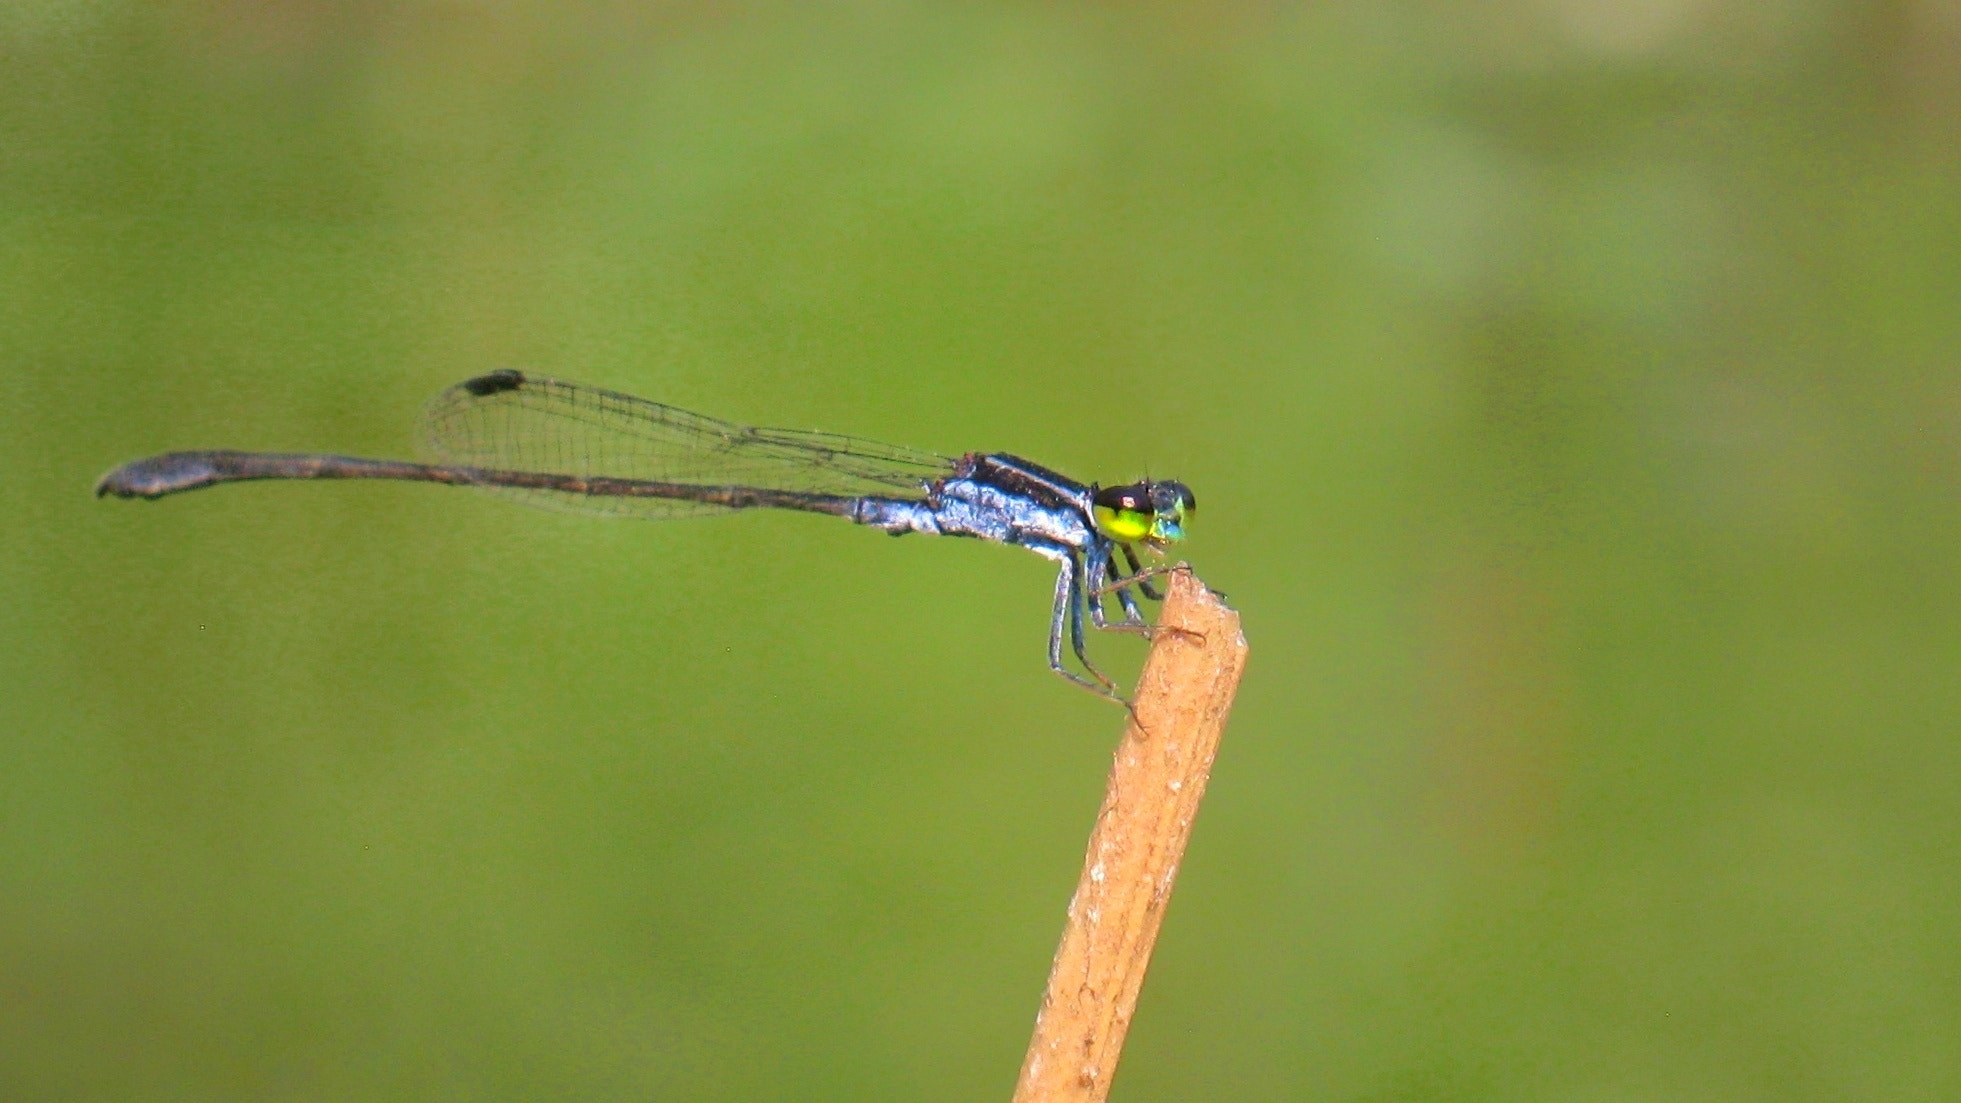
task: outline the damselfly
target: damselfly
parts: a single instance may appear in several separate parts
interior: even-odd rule
[[[705,515],[765,507],[830,514],[891,533],[967,536],[1026,548],[1058,564],[1049,624],[1048,663],[1055,672],[1095,693],[1122,702],[1113,682],[1088,661],[1084,619],[1100,629],[1149,631],[1137,598],[1161,599],[1150,579],[1164,568],[1143,566],[1138,549],[1158,554],[1182,539],[1196,500],[1182,482],[1148,480],[1112,487],[1083,484],[1013,455],[970,453],[955,458],[828,433],[747,427],[603,389],[500,369],[442,391],[421,422],[428,463],[310,454],[198,451],[169,453],[127,463],[101,478],[96,494],[150,498],[225,482],[264,479],[399,479],[478,487],[546,508],[654,519]],[[1069,670],[1062,655],[1065,637],[1084,674]],[[1104,603],[1114,596],[1123,617],[1112,620]]]

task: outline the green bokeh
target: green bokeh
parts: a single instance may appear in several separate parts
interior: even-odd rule
[[[426,485],[248,485],[151,504],[91,500],[89,483],[112,463],[169,447],[312,448],[403,456],[425,397],[488,367],[521,366],[758,423],[833,429],[937,450],[1008,449],[1089,479],[1176,474],[1202,501],[1188,556],[1244,611],[1253,660],[1116,1088],[1119,1100],[1954,1100],[1961,1092],[1961,27],[1947,4],[1574,1],[1489,5],[691,5],[14,0],[0,14],[0,1098],[12,1100],[986,1100],[1008,1096],[1121,716],[1042,670],[1048,571],[1033,557],[966,541],[892,540],[813,516],[755,516],[660,526],[552,515]],[[1140,648],[1096,641],[1127,671]]]

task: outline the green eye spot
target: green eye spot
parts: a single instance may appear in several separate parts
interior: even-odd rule
[[[1143,539],[1152,532],[1154,515],[1146,510],[1106,506],[1097,503],[1092,509],[1098,530],[1103,534],[1115,540],[1129,542]]]
[[[1108,538],[1122,542],[1132,542],[1150,538],[1157,515],[1150,501],[1147,488],[1141,484],[1098,489],[1092,500],[1092,514],[1098,531]]]
[[[1098,532],[1107,538],[1124,543],[1143,542],[1158,547],[1183,540],[1185,536],[1184,526],[1195,506],[1191,492],[1181,483],[1167,481],[1139,483],[1098,489],[1092,499],[1092,514]]]

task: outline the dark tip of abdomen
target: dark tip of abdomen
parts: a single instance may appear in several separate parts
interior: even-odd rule
[[[525,378],[520,371],[509,369],[501,369],[465,381],[460,386],[473,396],[482,397],[518,389],[524,384]]]
[[[170,493],[205,486],[220,480],[212,461],[213,453],[170,453],[127,463],[105,474],[95,486],[96,497],[110,496],[154,499]]]

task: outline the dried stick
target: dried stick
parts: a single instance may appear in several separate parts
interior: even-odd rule
[[[1027,1054],[1013,1099],[1017,1103],[1089,1103],[1106,1099],[1175,879],[1247,656],[1238,616],[1181,565],[1173,574],[1153,643],[1141,675],[1132,716],[1118,751]]]

